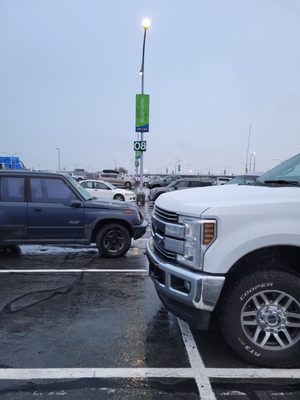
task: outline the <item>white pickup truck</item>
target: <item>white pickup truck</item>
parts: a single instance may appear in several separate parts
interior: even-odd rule
[[[300,153],[261,176],[255,185],[229,185],[198,188],[163,194],[156,201],[152,218],[152,237],[147,244],[150,274],[160,298],[168,310],[200,329],[207,329],[213,312],[217,318],[224,336],[235,352],[248,361],[264,366],[277,367],[294,367],[299,365],[300,355]]]

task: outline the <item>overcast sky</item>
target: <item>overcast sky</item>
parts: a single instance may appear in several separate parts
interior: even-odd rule
[[[147,35],[145,65],[145,93],[150,93],[150,132],[146,133],[147,149],[144,158],[144,168],[153,173],[172,172],[179,159],[182,171],[223,173],[225,166],[227,173],[242,173],[245,168],[250,122],[251,126],[249,153],[255,152],[256,170],[263,171],[300,151],[300,0],[151,0],[0,0],[0,155],[17,153],[28,168],[58,169],[58,146],[61,150],[61,167],[70,170],[74,168],[97,170],[122,166],[133,172],[133,142],[136,138],[135,127],[135,94],[141,91],[141,79],[138,73],[141,62],[143,31],[141,20],[146,16],[151,18],[152,26]]]

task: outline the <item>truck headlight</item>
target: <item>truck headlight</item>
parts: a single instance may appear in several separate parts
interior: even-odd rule
[[[183,264],[192,268],[202,268],[203,260],[203,256],[206,250],[214,241],[216,239],[217,229],[216,220],[203,220],[195,218],[189,217],[183,217],[179,216],[178,223],[185,225],[184,248],[183,254],[177,254],[176,260]]]
[[[201,234],[201,220],[199,219],[188,217],[181,217],[180,215],[178,222],[185,226],[185,230],[184,255],[177,255],[177,261],[188,266],[195,268],[200,267],[200,260],[201,250],[200,246]]]

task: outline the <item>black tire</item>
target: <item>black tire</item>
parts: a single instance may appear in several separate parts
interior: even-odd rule
[[[97,235],[96,242],[100,255],[104,257],[112,258],[121,257],[127,252],[130,247],[131,243],[131,238],[128,230],[123,226],[119,224],[108,224],[100,229]]]
[[[250,274],[240,276],[226,291],[222,300],[222,305],[220,315],[220,324],[224,337],[233,350],[246,360],[252,363],[267,367],[294,367],[299,365],[300,343],[300,280],[299,276],[280,265],[281,269],[271,269],[263,268]]]
[[[114,200],[125,201],[125,199],[123,195],[121,194],[116,194],[113,198]]]
[[[130,182],[125,182],[125,188],[129,190],[130,190],[132,186]]]

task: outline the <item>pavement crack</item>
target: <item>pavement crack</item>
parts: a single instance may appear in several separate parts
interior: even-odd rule
[[[44,290],[30,292],[20,296],[14,299],[5,305],[0,312],[0,314],[14,314],[25,310],[33,307],[39,304],[58,296],[64,296],[70,293],[76,286],[80,284],[84,276],[84,273],[80,273],[78,277],[70,284],[56,288]]]

